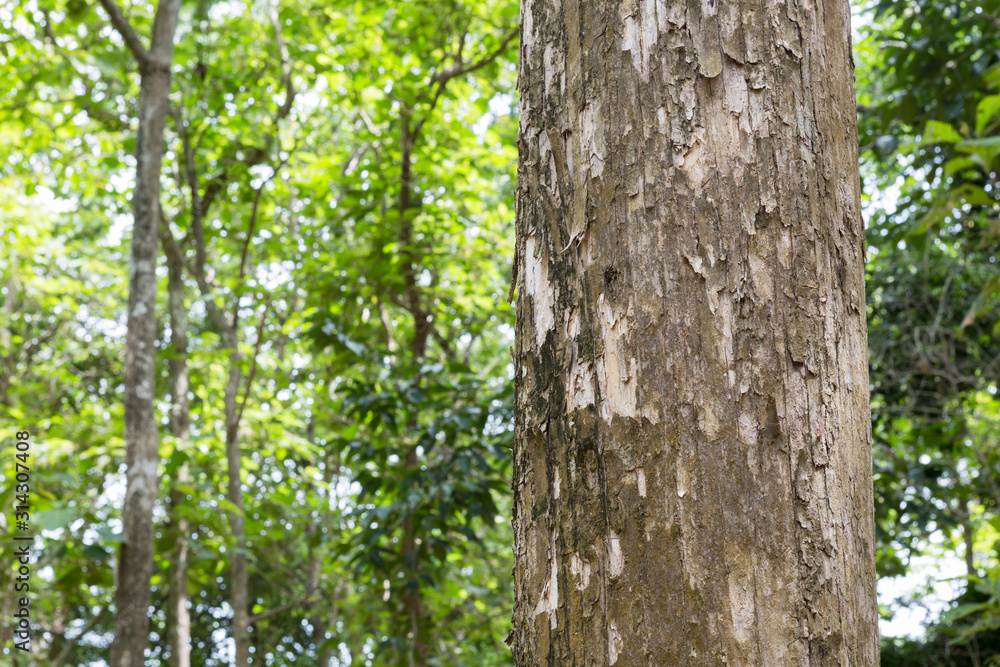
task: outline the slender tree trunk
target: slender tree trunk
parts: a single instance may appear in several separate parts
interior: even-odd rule
[[[338,619],[338,610],[339,600],[342,583],[338,583],[334,590],[331,598],[329,611],[330,615],[330,621],[328,625],[324,622],[322,608],[317,612],[314,618],[320,625],[313,624],[318,629],[314,631],[314,641],[325,642],[326,638],[325,636],[328,629],[336,634]],[[329,667],[333,656],[333,648],[329,646],[320,651],[317,663],[318,667]]]
[[[513,650],[517,665],[875,666],[879,663],[864,283],[864,228],[861,220],[849,6],[846,0],[788,3],[649,0],[562,2],[523,2],[517,233],[516,426],[514,457],[515,600]]]
[[[411,130],[411,116],[405,113],[401,120],[401,168],[400,195],[398,207],[400,221],[399,240],[401,248],[402,268],[407,308],[413,319],[414,331],[410,346],[413,364],[419,364],[425,356],[431,323],[423,309],[416,279],[417,272],[416,257],[413,246],[413,234],[411,206],[412,190],[412,151],[417,138]],[[401,547],[401,556],[410,581],[417,582],[412,588],[408,582],[402,596],[408,626],[407,631],[409,637],[408,660],[409,667],[422,667],[425,663],[426,647],[422,635],[425,631],[422,620],[422,604],[417,565],[416,530],[412,515],[404,518],[402,525],[403,535]],[[404,469],[415,470],[419,465],[415,444],[404,459]],[[417,424],[415,416],[407,424],[408,428],[414,428]]]
[[[227,471],[227,499],[234,508],[229,513],[230,529],[234,544],[230,559],[230,575],[231,605],[233,609],[232,634],[234,641],[234,664],[242,666],[250,662],[249,589],[244,504],[242,489],[242,457],[239,435],[241,412],[239,397],[243,356],[239,349],[239,296],[232,305],[232,319],[227,319],[225,312],[216,301],[205,271],[207,257],[203,227],[205,206],[200,190],[193,152],[182,118],[178,115],[178,126],[185,148],[185,161],[192,201],[192,228],[196,254],[192,272],[204,299],[209,318],[221,333],[223,348],[228,351],[229,366],[224,398]],[[260,193],[257,194],[240,269],[239,280],[245,279],[247,251],[256,217]],[[168,252],[180,256],[181,249],[171,234],[164,234]],[[258,329],[258,336],[263,335],[263,318]],[[252,372],[247,383],[252,381]]]
[[[324,562],[325,550],[317,542],[322,543],[322,540],[312,540],[317,531],[330,524],[332,518],[331,513],[332,480],[340,475],[340,453],[338,452],[332,460],[325,460],[322,486],[319,495],[323,503],[323,510],[317,523],[307,527],[307,538],[310,544],[309,551],[310,566],[306,582],[306,599],[316,598],[322,589],[322,567]],[[325,619],[326,611],[322,604],[315,604],[314,611],[310,617],[310,622],[314,644],[318,647],[326,642],[327,624]],[[333,651],[328,647],[317,653],[317,667],[329,667]],[[310,443],[315,444],[315,420],[311,417],[307,429],[307,437]],[[339,590],[339,586],[333,592],[332,601],[335,630],[336,607]]]
[[[188,465],[185,461],[178,470],[170,494],[170,528],[176,535],[176,541],[170,561],[167,618],[167,638],[170,649],[169,662],[170,667],[190,667],[190,640],[191,622],[188,607],[188,574],[189,526],[180,509],[185,502],[185,494],[176,487],[190,482]],[[172,402],[171,431],[181,449],[190,441],[190,411],[188,397],[188,368],[187,311],[184,299],[183,267],[179,257],[173,257],[168,252],[168,283],[172,356],[170,362],[170,377]]]
[[[242,458],[239,440],[238,390],[240,385],[242,356],[239,352],[235,320],[232,328],[226,335],[226,346],[230,349],[229,364],[229,375],[225,393],[226,451],[227,458],[228,478],[227,499],[236,509],[230,512],[230,528],[234,542],[234,548],[230,556],[231,568],[231,602],[233,609],[233,635],[235,646],[235,666],[242,667],[248,664],[250,659],[249,610],[249,589],[244,507],[241,478]]]
[[[968,499],[961,503],[961,509],[958,515],[959,522],[962,528],[964,548],[964,557],[968,576],[973,577],[978,576],[978,571],[975,564],[975,553],[974,549],[975,539],[975,530],[971,518],[971,503]]]
[[[313,598],[319,592],[323,560],[314,548],[310,546],[309,567],[306,578],[306,598]],[[323,605],[315,605],[313,613],[309,616],[309,622],[312,628],[312,638],[317,647],[325,641],[326,625],[324,619]],[[328,667],[329,659],[328,655],[324,664],[322,657],[318,656],[317,665],[324,665]],[[307,531],[307,540],[313,536]]]
[[[61,654],[67,643],[65,634],[67,626],[67,611],[65,607],[61,605],[56,607],[53,614],[54,618],[48,630],[52,636],[52,640],[48,647],[47,654],[48,660],[52,661]]]
[[[0,310],[0,363],[0,401],[0,405],[6,405],[8,401],[8,395],[11,377],[14,371],[13,366],[13,352],[11,342],[11,333],[9,325],[15,311],[15,305],[18,293],[18,282],[15,276],[11,275],[6,285],[7,289],[2,310]]]
[[[0,614],[3,614],[3,618],[11,618],[14,611],[14,604],[17,598],[17,593],[14,589],[14,576],[5,572],[0,578],[0,586],[2,586],[3,593],[0,597]],[[10,643],[13,639],[14,626],[10,623],[2,623],[0,626],[0,646],[10,646]]]
[[[144,50],[111,1],[104,1],[113,21],[139,59],[140,85],[136,147],[136,179],[133,194],[134,221],[131,256],[125,363],[125,407],[126,492],[123,510],[123,542],[121,547],[116,595],[115,635],[110,654],[110,667],[132,667],[143,664],[149,629],[150,581],[153,564],[153,536],[152,513],[157,488],[158,438],[155,404],[156,267],[158,256],[159,191],[164,129],[171,83],[170,68],[180,0],[161,0],[157,9],[149,52]]]

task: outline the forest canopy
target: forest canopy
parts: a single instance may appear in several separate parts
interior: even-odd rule
[[[141,154],[140,74],[157,71],[158,12],[175,5],[156,192],[155,306],[151,312],[157,464],[147,664],[231,665],[242,641],[255,665],[513,665],[507,644],[512,609],[511,444],[513,434],[514,198],[518,150],[519,4],[508,0],[328,2],[290,0],[115,2],[19,0],[0,4],[0,427],[2,435],[0,547],[0,647],[5,665],[109,665],[126,503],[125,403],[134,199]],[[1000,1],[879,0],[854,6],[857,109],[868,253],[866,275],[883,665],[935,667],[1000,665],[1000,219]],[[31,536],[31,650],[15,649],[14,536]],[[17,524],[18,484],[14,442],[30,433],[30,530]],[[238,636],[234,599],[246,598],[245,636]]]

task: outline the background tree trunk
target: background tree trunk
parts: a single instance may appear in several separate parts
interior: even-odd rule
[[[151,598],[150,581],[153,564],[153,535],[152,512],[157,490],[158,436],[155,406],[156,268],[158,257],[159,194],[164,129],[171,83],[170,71],[180,0],[163,0],[157,7],[150,48],[147,52],[128,23],[112,0],[102,0],[112,22],[139,62],[140,84],[136,146],[136,179],[133,194],[134,221],[131,254],[125,366],[125,441],[127,470],[126,493],[123,510],[123,542],[121,546],[116,594],[115,636],[110,653],[111,667],[132,667],[143,663],[149,628],[148,610]]]
[[[228,476],[227,499],[236,508],[228,513],[234,545],[230,558],[230,575],[233,633],[235,648],[235,665],[241,667],[248,665],[250,658],[249,610],[249,579],[247,561],[247,549],[245,525],[245,508],[242,487],[242,456],[239,439],[240,412],[237,404],[241,375],[242,356],[238,348],[237,328],[238,322],[235,316],[231,329],[224,334],[224,341],[229,350],[229,375],[224,397],[225,409],[227,472]]]
[[[555,3],[526,0],[522,6],[518,211],[515,496],[514,518],[516,571],[513,649],[517,665],[832,665],[873,667],[879,663],[864,288],[864,230],[861,216],[848,2],[719,4],[717,0]]]
[[[180,507],[185,503],[185,492],[177,488],[190,482],[188,465],[186,461],[178,468],[170,493],[170,526],[176,537],[170,560],[167,618],[167,633],[170,650],[169,667],[190,667],[190,640],[191,622],[188,607],[188,571],[189,527]],[[190,439],[190,413],[188,397],[188,368],[187,311],[184,299],[183,258],[168,253],[168,284],[172,356],[170,363],[170,376],[172,401],[171,430],[179,448],[186,446]]]

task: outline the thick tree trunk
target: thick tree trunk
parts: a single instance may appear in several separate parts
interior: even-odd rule
[[[521,120],[517,207],[516,435],[514,456],[515,602],[513,648],[517,665],[876,666],[878,643],[863,259],[849,11],[847,0],[812,3],[643,0],[620,3],[525,1],[522,7]]]
[[[143,664],[149,629],[150,581],[153,564],[153,535],[152,512],[157,490],[158,437],[155,404],[156,267],[158,256],[159,192],[164,129],[171,83],[170,68],[180,0],[162,0],[157,8],[150,50],[144,51],[112,2],[107,1],[113,22],[139,57],[141,78],[138,111],[138,132],[136,142],[136,179],[133,194],[134,221],[131,256],[125,363],[125,406],[126,492],[123,510],[123,542],[121,547],[116,595],[115,637],[110,652],[110,667],[130,667]]]
[[[178,469],[170,494],[170,527],[177,537],[170,560],[167,619],[167,637],[170,650],[169,667],[190,667],[190,637],[191,625],[188,601],[189,526],[180,509],[185,500],[185,494],[176,487],[189,483],[189,470],[186,461]],[[188,368],[187,311],[184,299],[183,267],[180,257],[171,257],[168,252],[168,283],[172,356],[170,362],[170,377],[172,402],[171,431],[181,449],[190,441],[190,408],[188,398]]]

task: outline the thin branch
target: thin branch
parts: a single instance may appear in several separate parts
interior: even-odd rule
[[[192,230],[196,243],[197,260],[200,266],[204,266],[205,256],[205,247],[203,225],[203,202],[199,190],[199,180],[194,152],[185,120],[180,108],[174,108],[172,111],[177,127],[178,134],[182,141],[185,171],[190,191]]]
[[[496,60],[502,53],[506,51],[507,47],[512,40],[517,37],[519,33],[519,29],[514,29],[505,37],[498,48],[492,53],[480,60],[464,66],[460,60],[453,66],[434,75],[431,80],[432,83],[446,82],[452,79],[472,72],[482,68]]]
[[[437,327],[433,327],[430,332],[431,336],[436,340],[441,348],[444,352],[447,359],[453,360],[455,355],[450,341],[442,335]]]
[[[397,351],[398,347],[392,332],[392,325],[388,313],[382,300],[377,298],[376,302],[379,315],[386,332],[388,349],[390,353],[394,353]]]
[[[447,86],[447,82],[451,79],[446,79],[438,82],[437,87],[426,114],[415,126],[412,133],[414,143],[419,136],[423,126],[427,120],[431,115],[436,107]]]
[[[268,181],[264,181],[255,191],[251,214],[245,239],[242,247],[239,274],[241,280],[245,277],[249,246],[254,234],[256,222],[259,210],[259,205],[263,190]]]
[[[519,29],[514,29],[505,37],[497,49],[482,59],[464,66],[460,59],[451,67],[441,71],[432,76],[430,84],[437,84],[434,95],[425,116],[415,126],[412,133],[414,143],[419,135],[424,124],[436,107],[446,88],[448,82],[453,79],[476,71],[495,61],[498,57],[506,51],[508,46],[519,33]]]
[[[260,316],[257,328],[255,345],[253,355],[251,361],[251,366],[244,389],[243,397],[241,403],[236,419],[237,426],[241,422],[244,410],[248,401],[250,390],[253,382],[257,367],[257,361],[263,341],[263,330],[266,314],[271,300],[267,298]]]
[[[292,80],[292,76],[289,52],[282,35],[279,13],[276,2],[272,2],[269,7],[269,15],[275,34],[275,38],[279,51],[281,63],[281,81],[286,91],[285,99],[279,108],[275,118],[276,122],[283,119],[289,114],[293,105],[296,93]]]
[[[202,216],[206,213],[218,195],[229,183],[228,167],[232,164],[242,164],[248,168],[263,164],[267,155],[267,149],[258,147],[251,147],[242,159],[235,159],[229,164],[225,164],[220,172],[208,181],[201,198]],[[241,144],[237,144],[233,153],[244,148]],[[222,163],[224,159],[220,159],[217,163]]]
[[[161,212],[160,223],[159,227],[160,239],[169,261],[179,263],[184,266],[191,275],[195,275],[194,267],[190,265],[185,256],[181,245],[174,237],[168,222]]]
[[[212,322],[223,335],[234,333],[222,311],[217,304],[205,274],[203,265],[192,266],[186,259],[182,250],[173,235],[168,222],[163,218],[161,209],[160,235],[165,251],[175,259],[179,259],[197,283],[205,305],[207,313]]]
[[[142,66],[150,66],[153,62],[152,57],[114,0],[100,0],[101,5],[109,15],[111,23],[124,40],[129,49]]]

